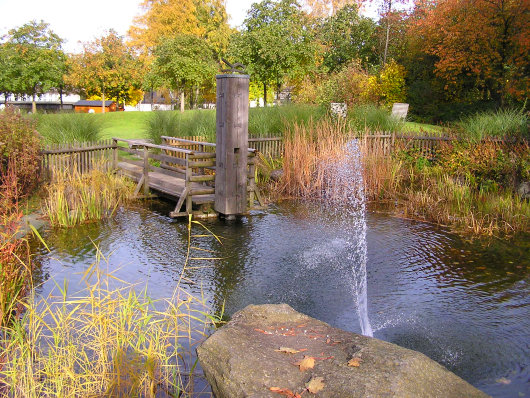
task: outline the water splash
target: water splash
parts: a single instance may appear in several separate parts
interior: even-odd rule
[[[348,142],[345,146],[341,159],[335,159],[323,162],[321,170],[323,174],[325,183],[322,189],[322,196],[329,211],[335,215],[338,223],[337,228],[341,229],[344,234],[346,242],[346,259],[352,275],[351,285],[361,328],[362,335],[373,337],[373,332],[368,315],[367,288],[367,250],[366,233],[367,229],[366,218],[366,207],[362,169],[361,154],[358,140],[354,139]]]

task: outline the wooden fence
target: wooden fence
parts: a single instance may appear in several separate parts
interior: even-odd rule
[[[267,156],[270,156],[274,158],[282,157],[284,152],[284,141],[282,137],[264,137],[250,138],[249,136],[248,143],[249,148],[254,148],[259,152]]]
[[[96,167],[108,168],[111,164],[112,154],[114,146],[113,141],[110,139],[94,142],[89,142],[70,144],[51,144],[46,146],[42,151],[42,169],[47,178],[51,178],[55,170],[75,170],[81,173],[87,172]]]

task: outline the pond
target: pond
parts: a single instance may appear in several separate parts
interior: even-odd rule
[[[528,234],[512,240],[468,241],[442,228],[425,223],[400,219],[369,211],[367,215],[367,259],[368,311],[375,337],[422,352],[485,392],[496,397],[529,396],[530,321],[529,312],[530,240]],[[216,312],[224,306],[227,316],[249,304],[286,302],[297,310],[345,330],[361,332],[352,291],[351,265],[347,260],[348,233],[335,218],[313,205],[285,202],[234,222],[210,221],[204,224],[221,239],[221,244],[213,236],[193,237],[193,246],[213,252],[195,251],[193,255],[219,257],[215,260],[196,260],[186,273],[185,288],[194,293],[202,293]],[[109,267],[117,277],[132,283],[148,284],[148,294],[154,298],[171,297],[186,257],[188,232],[186,222],[173,220],[166,216],[171,209],[168,203],[154,201],[144,207],[138,206],[119,211],[113,220],[72,229],[46,232],[44,237],[52,252],[36,247],[39,281],[38,294],[46,296],[54,289],[54,282],[69,281],[70,289],[81,288],[81,273],[94,262],[97,246],[109,259]],[[204,234],[201,226],[194,226],[193,233]]]

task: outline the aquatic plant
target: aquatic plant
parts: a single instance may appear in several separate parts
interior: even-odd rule
[[[76,167],[53,171],[53,179],[47,187],[47,195],[44,205],[44,211],[48,216],[51,226],[70,227],[80,223],[99,220],[111,216],[121,204],[133,196],[134,185],[131,181],[107,169],[102,163],[87,173],[80,173]]]
[[[220,322],[220,316],[212,316],[203,296],[194,296],[181,287],[181,281],[186,280],[189,262],[193,259],[192,226],[203,225],[190,219],[188,225],[188,253],[172,297],[161,300],[152,300],[147,293],[147,287],[134,286],[117,278],[114,271],[106,272],[109,268],[109,259],[97,248],[95,260],[82,276],[87,288],[73,294],[69,292],[67,281],[62,285],[56,282],[56,289],[46,297],[39,300],[35,294],[24,305],[24,317],[9,327],[0,327],[0,356],[2,360],[0,394],[13,397],[74,396],[192,396],[197,362],[193,349],[207,333],[208,329]]]

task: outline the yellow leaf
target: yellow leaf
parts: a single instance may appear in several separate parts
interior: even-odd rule
[[[349,361],[347,365],[351,367],[358,367],[360,366],[360,362],[362,362],[362,359],[358,357],[354,357]]]
[[[278,349],[274,351],[281,352],[289,354],[293,354],[298,353],[305,350],[298,350],[286,347],[281,347]]]
[[[315,363],[315,358],[313,357],[308,356],[304,356],[304,358],[300,361],[294,364],[299,365],[300,371],[304,371],[308,369],[312,369],[314,367]]]
[[[313,377],[306,385],[307,390],[311,393],[315,394],[320,391],[325,387],[325,383],[323,383],[323,377]]]

